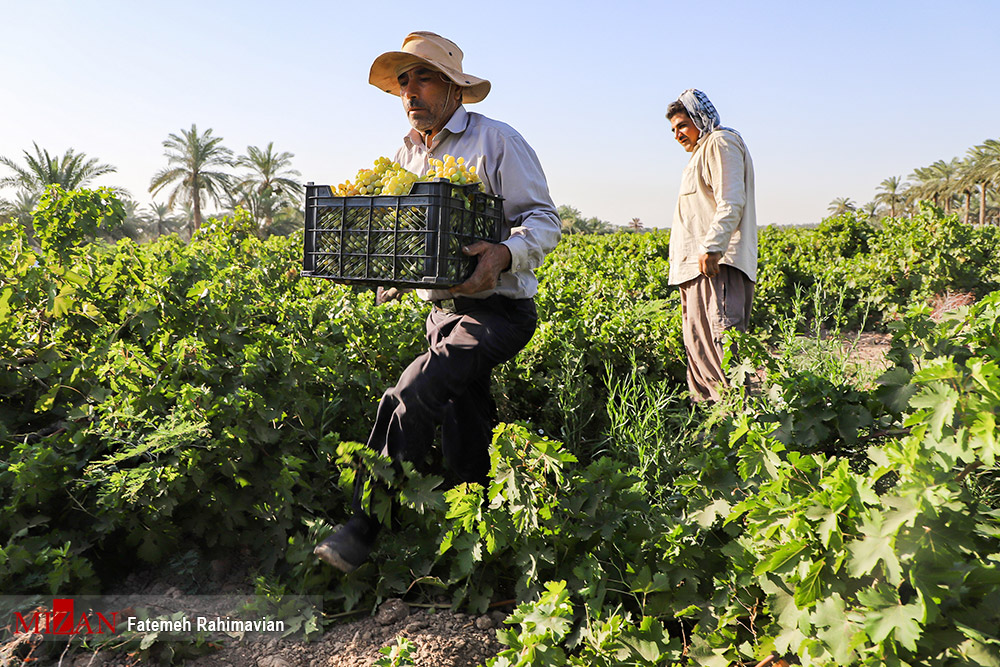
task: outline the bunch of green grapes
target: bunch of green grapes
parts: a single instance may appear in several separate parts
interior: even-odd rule
[[[375,160],[373,169],[363,168],[358,171],[354,181],[346,181],[336,187],[336,195],[341,196],[372,195],[402,195],[408,193],[411,186],[418,178],[415,174],[404,169],[397,162],[393,162],[389,158],[382,156]]]
[[[446,178],[457,184],[462,185],[474,183],[479,183],[482,190],[481,182],[475,165],[466,165],[464,158],[445,155],[443,159],[429,159],[430,169],[424,179],[441,178]]]
[[[335,191],[336,196],[346,196],[403,195],[408,194],[413,183],[417,181],[425,181],[440,178],[445,178],[456,184],[462,185],[479,183],[482,190],[482,186],[475,165],[466,165],[464,158],[445,155],[443,159],[429,159],[430,169],[425,176],[419,177],[403,168],[400,164],[383,156],[376,159],[373,164],[374,168],[363,168],[358,171],[353,181],[348,180],[336,186]]]

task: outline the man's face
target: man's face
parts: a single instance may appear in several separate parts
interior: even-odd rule
[[[460,103],[459,88],[448,80],[438,71],[418,66],[399,75],[400,94],[408,119],[412,126],[421,133],[436,132],[443,128]]]
[[[669,119],[672,127],[675,138],[682,146],[686,152],[693,152],[700,134],[693,122],[687,114],[682,112],[674,115]]]

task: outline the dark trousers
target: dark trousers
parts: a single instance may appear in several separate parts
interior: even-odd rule
[[[514,357],[531,339],[537,325],[537,313],[533,299],[512,299],[496,295],[486,299],[456,298],[434,306],[426,322],[427,351],[418,357],[405,369],[396,385],[384,392],[367,446],[397,461],[419,461],[433,443],[436,425],[440,425],[442,453],[445,462],[461,481],[486,483],[489,467],[489,449],[496,420],[496,407],[491,395],[491,372],[494,367]],[[355,488],[352,523],[373,539],[378,530],[377,522],[364,513],[360,503],[362,485],[359,480]]]

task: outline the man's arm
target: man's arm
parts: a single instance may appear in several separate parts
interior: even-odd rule
[[[515,272],[536,269],[561,238],[561,223],[550,196],[543,171],[535,153],[518,133],[504,134],[501,152],[485,159],[496,161],[496,171],[490,176],[494,192],[504,198],[504,216],[511,225],[510,237],[498,244],[479,241],[462,250],[467,254],[478,256],[477,268],[468,280],[450,290],[457,294],[471,294],[495,288],[503,271]]]
[[[743,148],[739,139],[720,130],[718,137],[712,137],[710,142],[705,146],[708,174],[716,202],[716,211],[700,248],[702,259],[706,261],[705,255],[718,254],[715,263],[727,250],[732,235],[741,221],[746,200],[745,163]]]
[[[549,193],[546,179],[536,154],[520,135],[514,135],[507,138],[499,173],[501,194],[504,198],[504,213],[511,226],[510,238],[502,242],[511,252],[511,272],[537,269],[542,263],[546,255],[554,249],[561,237],[561,222]]]

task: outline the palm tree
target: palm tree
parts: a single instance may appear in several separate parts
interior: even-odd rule
[[[1000,190],[1000,140],[988,139],[983,144],[976,146],[969,151],[969,175],[978,187],[980,207],[979,216],[981,225],[985,224],[987,203],[987,190],[989,186]]]
[[[857,208],[857,211],[864,215],[869,221],[876,217],[879,211],[879,202],[873,200],[863,204]]]
[[[34,155],[24,150],[25,167],[20,165],[10,158],[0,156],[0,163],[12,170],[14,175],[0,178],[0,188],[12,187],[31,195],[40,195],[48,186],[57,184],[68,190],[74,190],[84,186],[100,176],[117,171],[114,166],[100,163],[96,157],[88,159],[84,153],[77,153],[71,148],[66,151],[62,157],[50,155],[47,150],[40,149],[33,141]]]
[[[12,200],[0,200],[0,220],[6,220],[19,223],[25,230],[29,239],[33,242],[34,238],[34,229],[32,219],[32,213],[42,195],[30,193],[26,190],[20,189]]]
[[[167,204],[153,201],[147,211],[146,216],[154,225],[157,237],[178,231],[183,225],[183,221],[180,217],[173,215],[172,210]]]
[[[203,192],[217,203],[231,180],[231,175],[213,169],[233,165],[233,152],[221,145],[222,137],[213,137],[211,127],[200,136],[194,123],[190,130],[181,130],[181,135],[171,134],[163,143],[170,166],[156,173],[152,179],[149,191],[155,194],[169,184],[177,183],[167,199],[167,205],[172,207],[178,202],[191,202],[193,210],[193,232],[202,226],[202,204]]]
[[[918,183],[909,189],[916,200],[930,199],[936,207],[943,200],[945,214],[950,213],[952,198],[960,192],[959,176],[961,165],[958,159],[954,158],[949,162],[938,160],[928,167],[915,169],[910,178]]]
[[[627,226],[631,231],[636,232],[641,232],[644,228],[642,221],[637,217],[633,217],[630,221]]]
[[[121,225],[109,230],[98,230],[98,236],[107,240],[114,242],[126,237],[135,241],[140,242],[146,238],[150,222],[144,211],[140,210],[139,205],[136,201],[130,198],[123,198],[121,202],[123,207],[124,217]]]
[[[289,208],[293,207],[291,198],[278,196],[268,188],[259,191],[251,185],[243,184],[232,188],[228,194],[226,208],[230,213],[234,213],[238,207],[243,209],[249,213],[254,222],[255,232],[260,239],[265,239],[275,233],[276,220]]]
[[[907,184],[900,177],[892,176],[882,181],[874,199],[876,203],[887,205],[890,210],[890,217],[896,218],[896,206],[904,202],[905,198],[904,194],[907,188]]]
[[[561,221],[562,231],[567,234],[576,233],[605,234],[612,232],[614,228],[612,224],[596,217],[584,218],[579,210],[574,207],[566,205],[561,205],[557,207],[557,214]]]
[[[828,208],[832,215],[835,216],[854,211],[857,209],[857,205],[850,199],[846,197],[839,197],[832,200]]]
[[[25,190],[20,190],[17,194],[14,200],[10,202],[10,210],[14,218],[20,220],[25,226],[30,228],[31,224],[32,212],[38,204],[41,195],[36,193],[30,193]]]
[[[557,213],[560,219],[563,233],[571,234],[579,232],[580,223],[583,219],[580,211],[574,207],[566,205],[561,205],[557,207]]]
[[[250,209],[256,219],[264,218],[262,236],[267,235],[273,223],[275,214],[285,201],[290,201],[304,190],[301,183],[291,177],[302,175],[290,167],[294,154],[286,151],[278,153],[274,151],[273,142],[269,142],[266,149],[248,146],[246,155],[240,156],[235,164],[251,171],[237,183],[237,188],[247,194],[256,194],[247,198]]]
[[[963,220],[965,224],[969,224],[971,216],[971,207],[974,192],[979,184],[975,168],[975,163],[972,155],[967,155],[965,159],[956,159],[955,161],[958,167],[958,171],[955,188],[956,194],[961,196],[963,203]]]

